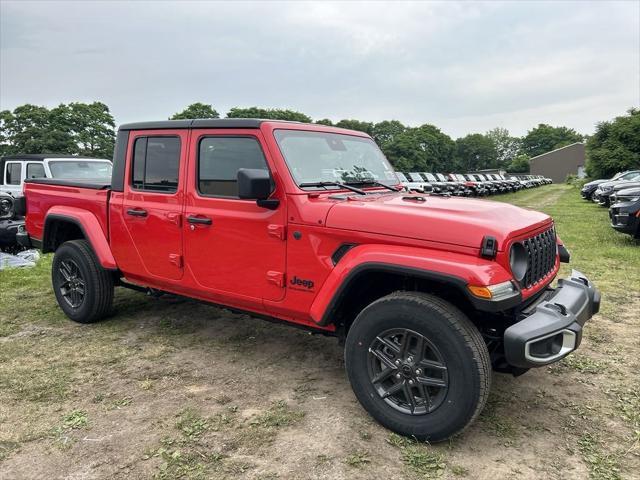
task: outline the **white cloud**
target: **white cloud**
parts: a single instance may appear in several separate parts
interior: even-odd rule
[[[460,2],[371,2],[300,3],[246,2],[16,2],[0,1],[0,107],[9,109],[23,103],[54,105],[61,102],[102,100],[110,106],[118,122],[165,118],[194,100],[212,103],[220,112],[234,106],[261,106],[299,109],[315,118],[356,118],[373,121],[394,118],[410,124],[434,123],[454,137],[503,125],[518,135],[541,122],[566,125],[590,134],[595,123],[622,113],[629,107],[640,104],[640,4],[636,2]]]

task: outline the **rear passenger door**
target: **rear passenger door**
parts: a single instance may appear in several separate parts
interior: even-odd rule
[[[284,295],[285,244],[286,238],[284,196],[274,183],[271,198],[280,198],[281,203],[274,211],[258,206],[255,200],[239,199],[238,194],[237,173],[240,168],[269,170],[273,176],[273,166],[259,130],[197,130],[192,131],[184,229],[186,265],[201,288],[208,290],[233,304],[243,304],[243,297],[249,305],[259,299],[280,300]]]
[[[182,222],[184,172],[188,142],[188,131],[184,130],[171,131],[149,132],[139,131],[131,132],[121,218],[131,242],[130,253],[123,258],[123,271],[136,272],[145,277],[161,280],[180,280],[183,275]]]

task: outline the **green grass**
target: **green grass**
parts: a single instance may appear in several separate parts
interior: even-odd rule
[[[445,460],[445,455],[427,444],[394,434],[388,437],[388,443],[399,449],[403,463],[409,471],[425,479],[433,479],[441,477],[444,473],[447,467]]]
[[[353,451],[346,456],[344,462],[351,467],[356,468],[361,468],[365,466],[371,462],[370,455],[367,451],[357,450],[358,451]]]

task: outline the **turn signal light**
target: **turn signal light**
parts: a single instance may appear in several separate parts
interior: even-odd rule
[[[467,288],[473,295],[480,298],[491,299],[492,297],[492,293],[489,289],[489,288],[481,286],[475,286],[469,285]]]
[[[495,301],[503,300],[518,294],[517,290],[512,281],[509,281],[498,284],[485,286],[478,286],[468,285],[467,288],[473,295],[479,298]]]

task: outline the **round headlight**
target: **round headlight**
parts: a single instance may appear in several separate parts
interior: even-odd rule
[[[510,267],[515,279],[519,282],[523,280],[527,271],[528,263],[528,256],[525,247],[520,243],[514,243],[510,249]]]

